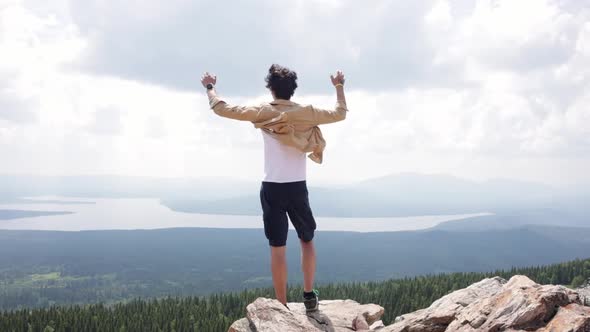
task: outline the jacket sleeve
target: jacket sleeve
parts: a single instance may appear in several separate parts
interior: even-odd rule
[[[232,119],[244,121],[249,121],[253,122],[257,120],[260,110],[260,106],[238,106],[230,105],[225,102],[217,97],[210,99],[210,106],[214,113],[220,116]]]
[[[347,107],[345,103],[340,101],[337,101],[336,105],[334,110],[328,110],[317,108],[311,106],[311,110],[312,122],[317,125],[324,124],[332,123],[344,120],[348,111]]]

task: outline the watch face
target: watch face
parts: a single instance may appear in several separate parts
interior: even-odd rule
[[[206,88],[208,89],[212,89],[213,88],[213,84],[209,83],[210,84],[207,84]]]

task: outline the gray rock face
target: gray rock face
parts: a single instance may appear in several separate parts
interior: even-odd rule
[[[370,325],[376,323],[385,311],[381,306],[370,304],[363,305],[351,300],[329,300],[320,301],[320,310],[314,313],[306,314],[304,305],[300,303],[288,303],[289,310],[276,300],[263,298],[259,298],[247,306],[247,317],[237,321],[230,327],[229,332],[287,332],[304,331],[308,332],[325,331],[335,332],[368,331]]]
[[[514,332],[518,331],[555,332],[590,332],[590,307],[584,305],[585,290],[575,291],[562,286],[548,285],[539,285],[524,276],[514,276],[508,281],[498,277],[485,279],[468,287],[449,294],[434,302],[430,307],[397,317],[395,323],[385,327],[379,319],[383,313],[383,308],[373,304],[362,305],[350,300],[321,301],[319,312],[307,316],[303,304],[297,303],[289,303],[290,311],[275,300],[260,298],[247,307],[247,317],[237,321],[230,328],[229,332],[262,332],[329,331],[432,332]]]
[[[590,285],[589,285],[582,288],[576,289],[576,292],[578,292],[580,296],[582,303],[587,306],[590,306]]]
[[[396,323],[385,328],[381,331],[388,332],[412,332],[416,331],[433,332],[440,332],[445,331],[449,324],[454,321],[458,313],[462,311],[464,308],[482,298],[486,298],[492,296],[500,291],[506,282],[503,278],[496,277],[485,279],[464,289],[458,290],[443,297],[433,303],[430,307],[408,314],[400,316],[396,318]]]
[[[469,287],[452,293],[436,301],[428,308],[398,317],[395,323],[381,330],[385,332],[446,332],[525,331],[550,332],[590,332],[590,307],[583,306],[579,294],[563,286],[545,285],[539,285],[524,276],[514,276],[507,282],[500,278],[486,279]]]

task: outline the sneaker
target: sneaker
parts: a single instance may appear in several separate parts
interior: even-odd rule
[[[312,289],[313,297],[309,298],[304,297],[304,303],[306,310],[306,312],[313,312],[318,310],[319,306],[319,299],[318,297],[319,293],[316,289]]]

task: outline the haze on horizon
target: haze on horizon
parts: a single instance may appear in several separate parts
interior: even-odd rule
[[[341,68],[347,76],[347,95],[350,111],[346,121],[322,128],[328,143],[322,166],[308,163],[308,177],[312,183],[347,183],[393,173],[449,174],[470,179],[508,178],[556,185],[590,183],[590,53],[590,3],[573,0],[386,1],[312,0],[281,2],[267,0],[228,2],[171,0],[134,2],[54,0],[0,0],[0,173],[60,175],[97,174],[138,175],[156,177],[225,177],[260,180],[263,168],[262,135],[248,123],[225,121],[210,111],[198,77],[206,70],[218,74],[218,91],[232,103],[256,103],[270,100],[262,79],[271,63],[281,63],[299,72],[299,87],[293,100],[331,107],[335,98],[330,88],[329,73]]]

